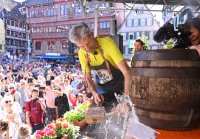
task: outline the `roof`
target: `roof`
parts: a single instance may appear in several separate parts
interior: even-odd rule
[[[27,0],[26,3],[27,6],[42,5],[54,2],[56,0]]]
[[[22,20],[25,20],[26,16],[21,14],[21,11],[20,13],[19,8],[26,6],[25,5],[25,3],[17,3],[17,5],[9,11],[4,8],[4,10],[3,8],[1,12],[0,13],[0,17],[4,17],[16,20],[20,20],[18,19]]]
[[[143,4],[152,4],[167,5],[187,5],[196,6],[200,5],[200,1],[198,0],[114,0],[114,2],[127,3]],[[113,2],[113,0],[98,0],[99,1],[109,2]],[[96,0],[92,0],[92,1],[96,1]]]

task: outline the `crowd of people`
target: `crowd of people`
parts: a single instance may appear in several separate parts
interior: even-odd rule
[[[86,88],[86,84],[80,69],[79,65],[68,66],[59,64],[55,66],[50,65],[44,61],[33,61],[25,62],[18,60],[12,62],[8,59],[5,60],[5,57],[1,57],[1,60],[4,59],[0,66],[0,99],[1,103],[0,112],[0,138],[3,139],[11,138],[16,139],[23,139],[27,138],[37,130],[43,129],[46,124],[50,123],[58,118],[63,117],[64,113],[72,109],[77,105],[82,103],[90,99],[91,95]]]

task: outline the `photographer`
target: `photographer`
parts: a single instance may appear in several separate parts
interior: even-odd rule
[[[184,25],[184,28],[190,32],[191,32],[191,35],[189,36],[188,37],[191,42],[191,46],[190,49],[194,49],[198,51],[198,52],[200,56],[200,18],[193,18],[193,19],[186,21]]]

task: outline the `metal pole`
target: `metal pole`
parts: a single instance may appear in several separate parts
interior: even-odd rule
[[[29,56],[30,44],[30,36],[29,35],[30,35],[28,31],[28,44],[27,50],[28,54],[27,53],[28,63],[29,61]]]
[[[94,13],[94,37],[98,36],[97,35],[98,23],[98,8],[95,8]]]

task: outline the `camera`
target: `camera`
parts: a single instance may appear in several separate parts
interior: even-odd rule
[[[190,46],[191,46],[191,42],[188,37],[191,35],[191,32],[187,29],[185,24],[180,24],[176,27],[172,24],[169,22],[174,18],[171,18],[168,22],[164,24],[164,26],[159,29],[154,36],[154,40],[159,43],[163,41],[165,44],[169,39],[173,38],[171,39],[175,40],[174,47],[172,48],[186,48]],[[187,14],[187,21],[189,21],[193,19],[193,15],[191,9],[187,8],[185,9],[184,9],[180,15],[181,16],[183,16]]]
[[[31,101],[34,103],[38,101],[38,98],[34,99]]]
[[[33,83],[33,78],[28,78],[28,83]]]
[[[51,84],[51,80],[47,80],[46,82],[46,86],[50,86]]]
[[[158,42],[160,42],[164,41],[166,43],[170,38],[171,40],[171,38],[175,40],[174,48],[186,48],[190,46],[191,44],[191,43],[188,37],[191,35],[191,32],[188,31],[184,29],[184,24],[179,24],[177,28],[176,29],[175,31],[174,26],[174,25],[170,23],[168,23],[166,24],[158,30],[154,37],[154,40]]]

